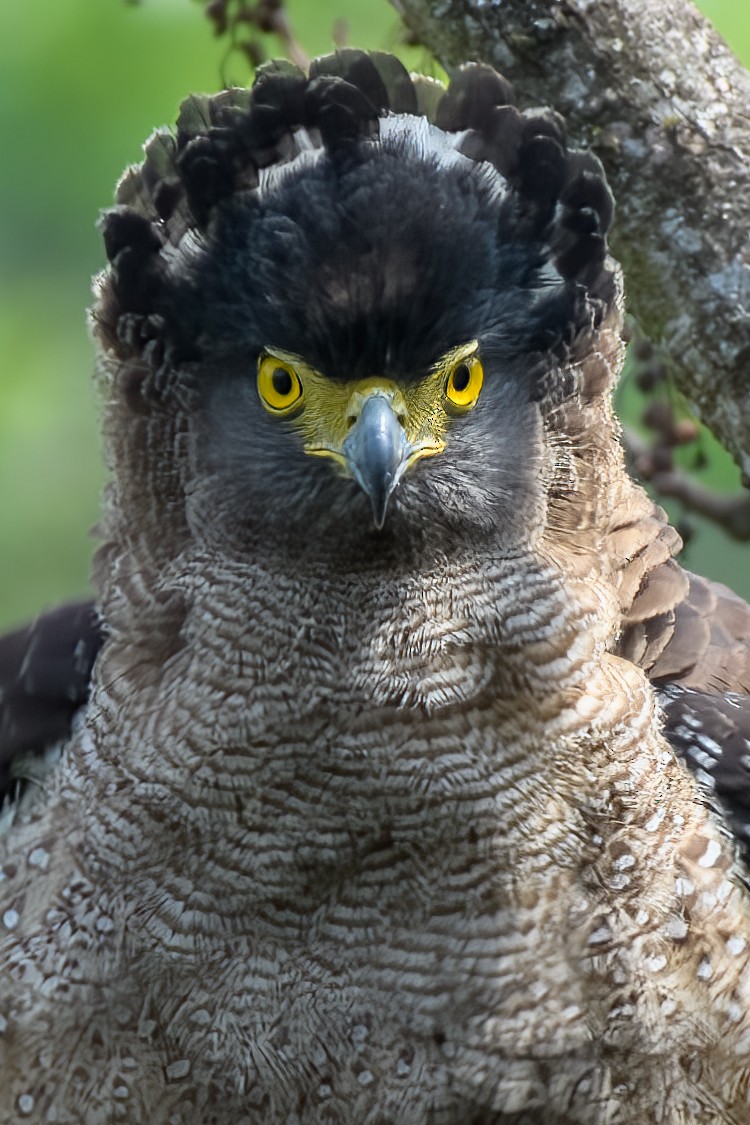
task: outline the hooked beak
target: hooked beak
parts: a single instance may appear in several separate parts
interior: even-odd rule
[[[391,399],[385,393],[373,392],[365,398],[358,415],[341,449],[352,476],[371,500],[375,528],[379,530],[383,527],[389,502],[407,466],[412,450],[402,424],[394,410]]]

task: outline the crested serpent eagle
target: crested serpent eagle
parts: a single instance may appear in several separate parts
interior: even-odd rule
[[[0,859],[0,1119],[82,1125],[293,1125],[588,1125],[750,1122],[750,897],[747,889],[750,609],[726,589],[686,573],[674,559],[680,537],[626,471],[610,394],[623,362],[621,275],[605,244],[613,206],[598,160],[568,147],[563,122],[553,111],[516,109],[507,81],[482,64],[458,68],[448,85],[410,76],[392,56],[346,51],[314,61],[308,76],[282,62],[263,67],[253,88],[187,99],[174,132],[157,130],[101,223],[108,258],[93,308],[108,471],[94,572],[95,604],[64,608],[0,642],[0,758],[6,790]]]

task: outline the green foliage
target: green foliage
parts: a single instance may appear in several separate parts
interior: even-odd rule
[[[750,66],[750,11],[743,0],[701,0],[697,5],[704,15],[708,17],[745,66]]]
[[[0,132],[4,155],[0,189],[0,626],[17,622],[68,596],[85,593],[93,543],[88,531],[97,518],[98,492],[103,481],[97,437],[96,407],[91,386],[92,350],[87,338],[84,310],[90,302],[90,278],[104,263],[94,223],[98,210],[111,202],[113,185],[127,162],[138,161],[141,143],[155,126],[173,121],[180,98],[192,90],[218,88],[223,80],[246,83],[249,69],[241,54],[225,59],[225,41],[215,38],[199,4],[182,0],[145,0],[139,5],[116,0],[31,0],[25,3],[0,3]],[[349,43],[392,50],[398,43],[398,19],[383,0],[294,0],[289,5],[297,39],[310,55],[330,49],[336,19],[346,20]],[[750,59],[750,28],[735,0],[704,0],[704,8],[745,59]],[[430,63],[425,52],[411,48],[404,57],[414,69]],[[696,568],[720,572],[695,554],[690,561]],[[725,547],[712,548],[724,561]],[[739,588],[739,576],[724,575]]]

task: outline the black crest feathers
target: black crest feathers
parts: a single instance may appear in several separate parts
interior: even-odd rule
[[[239,193],[251,200],[258,190],[263,170],[293,161],[305,148],[324,149],[332,160],[377,137],[380,119],[391,114],[422,116],[452,137],[451,144],[471,160],[490,163],[502,174],[517,197],[521,236],[543,244],[562,279],[582,284],[595,302],[606,308],[615,297],[616,285],[606,257],[606,233],[612,218],[612,200],[599,162],[589,154],[568,151],[563,120],[550,110],[518,111],[510,84],[487,65],[471,63],[456,69],[446,90],[434,80],[409,75],[397,58],[385,53],[344,50],[313,60],[308,76],[288,62],[271,62],[259,70],[253,89],[230,89],[212,97],[192,96],[183,103],[175,132],[159,129],[146,144],[144,163],[127,171],[117,190],[117,206],[103,216],[101,226],[111,268],[95,315],[106,343],[122,355],[134,356],[155,333],[147,327],[134,328],[133,317],[159,321],[161,287],[167,283],[174,252],[188,233],[200,240],[224,202]],[[127,331],[117,322],[127,316]]]

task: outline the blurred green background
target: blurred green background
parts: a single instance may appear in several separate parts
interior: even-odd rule
[[[188,91],[219,88],[225,44],[214,38],[200,4],[186,0],[146,0],[138,6],[119,0],[37,0],[24,4],[0,0],[0,137],[3,155],[0,177],[0,627],[19,622],[54,602],[86,591],[102,474],[98,447],[96,406],[91,386],[92,353],[84,312],[90,301],[90,278],[104,263],[94,223],[99,210],[111,202],[113,185],[127,163],[139,160],[140,145],[154,127],[173,121],[179,101]],[[398,42],[398,20],[385,0],[292,0],[289,6],[298,39],[310,54],[330,49],[335,20],[345,19],[351,44],[392,49]],[[701,529],[689,549],[688,565],[725,581],[750,597],[749,548],[729,543],[715,531]],[[701,6],[746,64],[750,63],[750,11],[746,0],[704,0]],[[728,457],[711,454],[708,480],[724,488],[736,488],[738,478]],[[248,81],[248,68],[239,56],[228,63],[224,76],[239,83]],[[422,54],[411,50],[407,63],[418,66]]]

